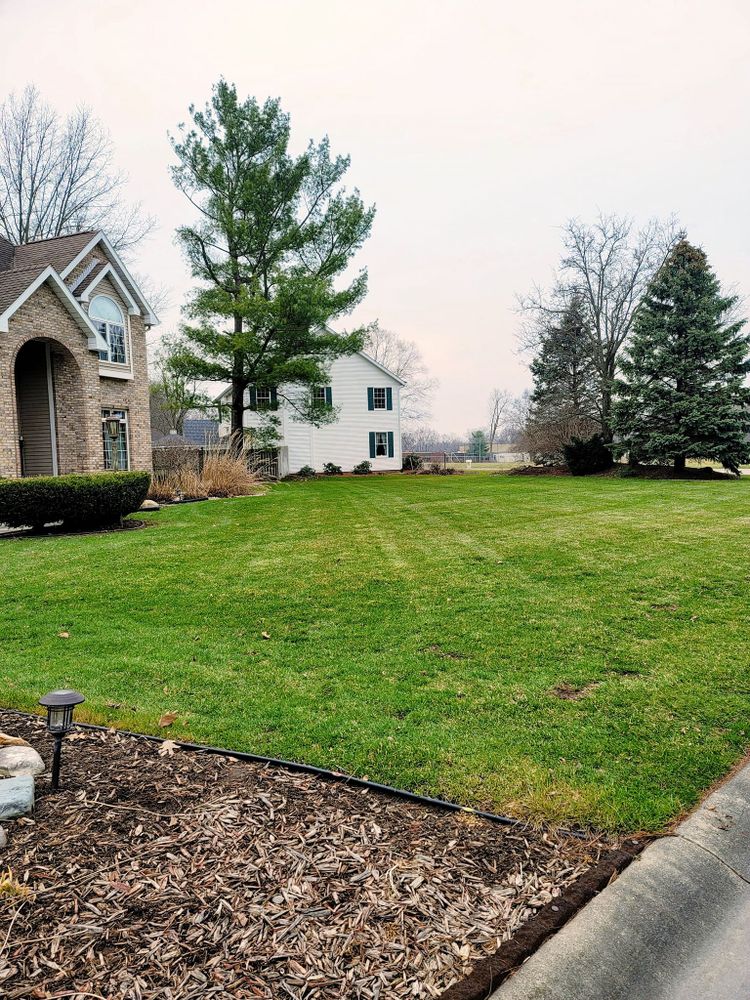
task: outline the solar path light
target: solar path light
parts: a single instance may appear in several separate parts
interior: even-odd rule
[[[50,692],[42,697],[38,703],[47,708],[47,730],[55,739],[53,755],[51,786],[54,791],[59,788],[59,779],[62,739],[72,726],[74,706],[85,702],[84,696],[73,690],[64,689]]]

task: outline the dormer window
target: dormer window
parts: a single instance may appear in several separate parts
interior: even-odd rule
[[[100,360],[122,365],[127,363],[125,322],[123,314],[115,300],[108,296],[98,295],[92,299],[89,309],[89,316],[108,343],[108,351],[99,351]]]

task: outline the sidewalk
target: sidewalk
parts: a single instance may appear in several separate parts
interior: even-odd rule
[[[750,996],[750,765],[746,765],[694,811],[671,835],[651,844],[616,881],[603,891],[492,995],[495,1000],[748,1000]]]

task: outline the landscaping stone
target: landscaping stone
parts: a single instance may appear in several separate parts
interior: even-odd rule
[[[46,768],[43,760],[37,751],[28,745],[8,746],[0,747],[0,778],[4,778],[25,775],[33,776],[43,774]]]
[[[4,848],[7,844],[7,835],[4,828],[0,827],[0,850]]]
[[[160,510],[160,504],[154,500],[146,499],[141,505],[140,510],[145,511],[156,511]]]
[[[11,746],[30,746],[30,744],[25,740],[19,737],[12,736],[3,732],[0,732],[0,747]]]
[[[0,820],[13,819],[31,814],[34,807],[34,780],[32,776],[24,775],[0,780]]]

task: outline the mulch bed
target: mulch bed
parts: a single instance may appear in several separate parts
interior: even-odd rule
[[[0,997],[83,998],[150,1000],[281,998],[307,999],[436,997],[479,968],[539,912],[564,909],[560,894],[611,852],[607,842],[496,824],[312,776],[153,743],[114,733],[78,730],[65,739],[61,791],[51,795],[46,775],[37,780],[36,818],[7,824],[8,846],[0,852],[0,868],[9,869],[18,887],[0,891]],[[0,729],[28,739],[49,762],[52,744],[41,722],[0,711]]]
[[[529,465],[511,468],[506,474],[513,476],[570,476],[571,474],[567,466],[563,465],[542,466]]]

